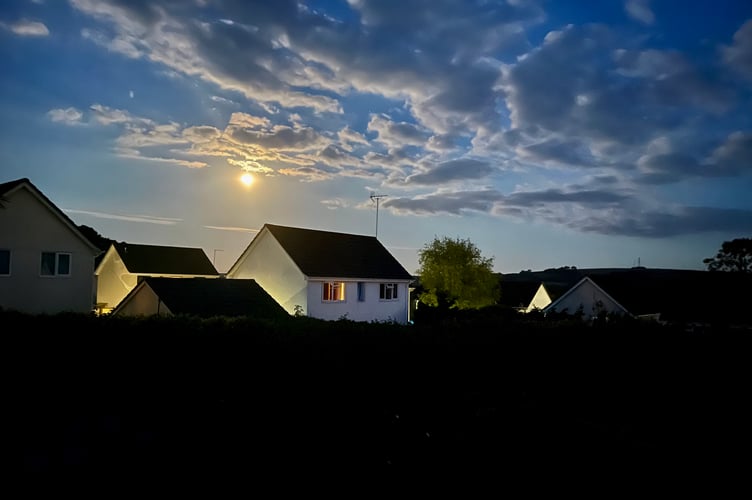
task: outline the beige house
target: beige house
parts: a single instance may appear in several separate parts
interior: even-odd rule
[[[219,274],[205,253],[201,248],[178,247],[125,243],[112,243],[96,269],[97,285],[96,306],[99,313],[108,313],[112,311],[145,277],[192,278],[198,277],[209,278],[218,278]]]
[[[80,232],[75,223],[26,178],[0,184],[0,307],[7,310],[15,310],[32,314],[52,314],[62,312],[75,312],[88,313],[93,310],[95,293],[94,263],[96,256],[102,252]]]
[[[169,278],[157,277],[145,277],[119,304],[111,313],[115,316],[163,316],[186,315],[201,317],[225,316],[229,317],[244,316],[273,319],[290,317],[286,311],[252,279]]]

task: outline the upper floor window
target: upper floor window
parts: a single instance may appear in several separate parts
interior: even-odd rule
[[[398,283],[381,283],[380,286],[380,291],[379,298],[382,300],[394,300],[398,298]]]
[[[10,275],[10,250],[4,249],[0,249],[0,276],[6,276]]]
[[[323,295],[322,297],[323,301],[345,301],[345,282],[324,282],[323,285]]]
[[[42,252],[41,257],[41,268],[40,272],[42,276],[70,276],[71,272],[70,266],[71,262],[71,254],[67,253],[49,252]]]
[[[358,282],[357,285],[357,289],[358,301],[360,302],[364,302],[365,300],[365,288],[366,283],[362,282]]]

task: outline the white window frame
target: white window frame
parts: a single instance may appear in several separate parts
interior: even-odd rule
[[[40,276],[45,277],[70,277],[72,268],[72,254],[67,252],[62,252],[42,251],[40,258]],[[54,268],[51,273],[45,273],[43,263],[45,256],[49,256],[52,255],[54,260]],[[61,264],[61,260],[65,257],[67,257],[67,273],[60,273]]]
[[[379,292],[379,301],[394,301],[399,300],[399,293],[398,295],[399,283],[380,283]]]
[[[329,303],[337,303],[346,301],[345,282],[337,281],[333,281],[329,282],[322,282],[322,302]],[[338,288],[341,293],[337,293]],[[330,293],[326,294],[329,289]]]
[[[11,261],[12,254],[10,249],[0,249],[0,253],[6,253],[7,255],[7,260],[8,264],[7,269],[7,273],[3,272],[1,268],[0,270],[0,276],[10,276],[11,274],[12,260]]]

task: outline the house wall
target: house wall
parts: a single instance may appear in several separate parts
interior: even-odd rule
[[[138,280],[136,275],[129,273],[118,253],[111,246],[97,270],[97,294],[96,301],[105,312],[117,306],[122,299],[137,285]]]
[[[0,276],[0,307],[34,314],[52,314],[65,311],[90,313],[93,309],[95,290],[94,267],[95,252],[85,241],[34,195],[23,187],[6,196],[7,201],[0,210],[0,248],[11,250],[11,276]],[[43,251],[71,253],[71,276],[41,276],[41,255]]]
[[[541,310],[550,304],[552,301],[543,284],[541,284],[537,290],[533,298],[527,308],[525,312],[528,313],[536,309]]]
[[[169,316],[173,314],[166,305],[161,302],[159,298],[149,285],[145,285],[138,290],[118,309],[116,314],[120,316],[148,316],[152,315]]]
[[[623,314],[624,310],[611,298],[596,287],[590,281],[584,281],[573,290],[550,310],[560,312],[566,312],[573,315],[578,309],[582,305],[584,315],[587,317],[593,316],[599,312],[596,304],[598,301],[602,302],[602,306],[601,310],[606,312]]]
[[[303,314],[309,315],[308,306],[307,282],[306,278],[282,247],[266,228],[255,238],[252,244],[241,258],[236,266],[228,272],[227,278],[234,279],[253,279],[290,314],[294,314],[296,305],[301,306]]]
[[[398,300],[379,300],[380,286],[384,281],[361,281],[365,283],[365,300],[361,302],[358,298],[358,281],[348,281],[331,278],[331,280],[309,280],[307,290],[308,316],[328,320],[336,320],[343,317],[356,321],[392,321],[404,324],[408,322],[409,297],[408,282],[398,282]],[[323,302],[323,285],[324,281],[345,281],[345,300],[340,302]],[[396,281],[389,281],[390,284]]]

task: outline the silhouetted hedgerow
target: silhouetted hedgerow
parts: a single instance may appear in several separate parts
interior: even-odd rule
[[[752,442],[747,404],[749,332],[722,328],[691,331],[637,320],[582,322],[569,318],[547,321],[492,308],[410,325],[291,318],[277,321],[248,318],[122,318],[69,314],[35,316],[0,311],[10,388],[5,407],[14,433],[21,438],[23,466],[30,472],[83,471],[100,473],[161,474],[170,470],[184,475],[215,470],[275,471],[368,471],[378,474],[401,471],[489,468],[515,474],[542,458],[589,467],[633,461],[660,471],[666,460],[704,460],[725,455],[727,443],[748,447]]]

